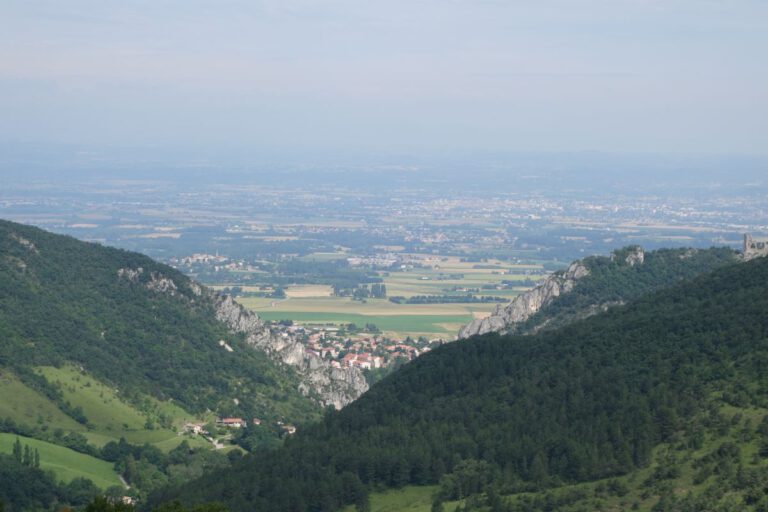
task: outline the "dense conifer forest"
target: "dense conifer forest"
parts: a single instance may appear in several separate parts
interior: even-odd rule
[[[322,422],[300,431],[279,450],[257,452],[227,471],[208,475],[199,481],[155,495],[155,503],[177,498],[189,502],[222,501],[234,510],[332,511],[349,504],[366,511],[371,490],[426,484],[442,484],[434,506],[440,510],[441,501],[478,493],[490,496],[540,492],[563,485],[617,477],[651,465],[654,449],[664,443],[700,444],[723,406],[764,410],[768,405],[768,302],[768,258],[732,265],[562,328],[530,336],[485,336],[443,346],[383,380],[357,401],[339,412],[329,412]],[[722,488],[718,497],[732,491],[746,509],[766,505],[758,490],[768,484],[767,453],[756,456],[748,484],[744,477],[718,480]],[[524,504],[488,499],[481,508],[496,510],[554,510]],[[699,464],[714,472],[718,460],[730,457],[727,447]],[[756,499],[749,498],[749,489],[758,489]],[[670,475],[658,474],[653,478],[661,482]]]

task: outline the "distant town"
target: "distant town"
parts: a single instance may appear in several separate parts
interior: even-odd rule
[[[522,168],[500,173],[493,162],[461,164],[461,172],[432,163],[417,167],[361,165],[343,169],[292,169],[249,173],[249,183],[239,183],[236,173],[223,181],[203,173],[171,183],[151,179],[99,179],[18,181],[0,190],[0,216],[99,243],[139,251],[171,265],[200,282],[232,297],[277,329],[300,340],[307,350],[341,367],[356,366],[373,377],[455,338],[461,326],[484,316],[575,259],[638,244],[649,250],[662,247],[744,247],[743,233],[752,233],[756,249],[768,232],[763,189],[759,181],[742,179],[735,188],[732,173],[699,173],[700,181],[678,180],[667,169],[668,162],[644,163],[642,176],[610,165],[562,173],[563,162],[552,161],[534,170]]]

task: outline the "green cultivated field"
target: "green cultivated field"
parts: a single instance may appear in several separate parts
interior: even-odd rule
[[[288,318],[301,323],[326,323],[341,324],[354,323],[361,328],[367,323],[374,323],[381,331],[402,334],[453,334],[463,325],[472,319],[472,315],[417,315],[411,314],[382,316],[339,313],[305,312],[293,312],[289,314],[272,311],[264,312],[259,311],[259,315],[266,320],[277,320]]]
[[[388,296],[401,296],[410,297],[416,295],[464,294],[466,292],[450,292],[446,290],[452,287],[469,288],[480,288],[487,284],[499,284],[503,281],[524,281],[528,276],[520,275],[506,275],[485,273],[469,273],[465,270],[450,271],[455,274],[464,273],[464,277],[460,279],[447,279],[445,275],[440,276],[440,272],[419,270],[407,272],[394,272],[385,278]],[[473,292],[474,296],[488,295],[493,296],[501,295],[500,290],[481,290],[477,292]]]
[[[67,482],[79,477],[90,479],[94,484],[103,489],[116,485],[121,485],[121,481],[113,468],[113,464],[66,448],[42,441],[12,434],[0,433],[0,452],[10,454],[17,437],[23,446],[28,444],[32,450],[37,449],[40,453],[40,468],[53,471],[58,479]]]
[[[396,304],[384,299],[368,299],[365,303],[345,297],[302,297],[279,301],[261,298],[239,298],[238,302],[258,313],[264,320],[276,320],[289,319],[304,323],[324,323],[339,324],[354,323],[361,327],[371,322],[388,335],[401,337],[421,335],[451,337],[477,314],[485,315],[494,308],[496,304]]]
[[[290,319],[302,323],[356,324],[361,327],[367,323],[373,323],[386,334],[394,337],[419,336],[452,338],[462,326],[475,318],[487,316],[498,303],[401,304],[396,304],[384,299],[368,299],[364,302],[354,301],[348,297],[329,297],[330,287],[319,285],[299,285],[286,287],[287,299],[277,299],[242,297],[237,301],[253,310],[266,320]],[[411,297],[417,295],[466,295],[465,291],[450,291],[454,287],[479,290],[474,296],[495,296],[510,300],[529,288],[521,286],[506,290],[482,289],[482,285],[495,285],[505,281],[538,280],[540,275],[509,274],[508,271],[524,271],[541,272],[541,265],[518,265],[508,262],[493,260],[486,262],[463,262],[454,257],[430,259],[430,268],[416,268],[405,271],[381,273],[389,297],[396,296]],[[327,260],[333,257],[346,257],[346,254],[320,254],[307,256],[303,259]]]

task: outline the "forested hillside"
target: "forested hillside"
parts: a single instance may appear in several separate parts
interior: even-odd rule
[[[497,306],[488,317],[475,319],[460,330],[459,339],[491,332],[515,334],[526,334],[538,332],[544,329],[554,329],[640,297],[641,296],[740,260],[738,254],[730,248],[716,247],[705,249],[680,248],[674,249],[663,249],[647,252],[638,246],[628,246],[614,251],[608,256],[591,256],[572,262],[567,268],[554,272],[541,281],[533,288],[515,297],[510,303]]]
[[[321,423],[302,430],[279,450],[258,452],[229,470],[155,496],[156,502],[178,497],[189,502],[222,500],[233,510],[335,510],[348,503],[367,510],[369,490],[404,486],[442,483],[435,505],[439,511],[442,501],[475,494],[486,496],[477,507],[495,510],[555,510],[556,502],[541,506],[499,497],[567,485],[635,474],[651,464],[661,445],[700,447],[726,422],[717,420],[725,407],[749,410],[757,423],[766,421],[758,415],[768,407],[768,258],[746,263],[732,265],[559,329],[530,336],[489,335],[443,346],[391,375],[342,411],[329,413]],[[696,463],[707,470],[702,482],[712,482],[705,496],[691,496],[716,506],[722,500],[738,505],[723,510],[763,509],[767,503],[760,493],[768,483],[768,450],[755,451],[747,468],[728,446]],[[674,492],[650,485],[645,495],[648,500],[675,499]],[[651,481],[662,482],[671,478],[665,471],[675,465],[661,462]],[[752,420],[744,435],[768,437]],[[719,461],[727,459],[732,477],[727,479]],[[663,505],[658,510],[684,510]]]
[[[680,281],[693,278],[738,261],[738,254],[728,247],[715,247],[708,249],[662,249],[646,252],[638,247],[627,247],[613,252],[611,256],[591,256],[579,261],[590,273],[578,280],[571,291],[562,294],[526,321],[514,326],[510,333],[532,332],[545,328],[556,328],[599,311],[604,308],[628,302],[653,291],[671,286]],[[643,255],[641,262],[634,259],[639,254]]]
[[[297,391],[298,379],[289,367],[275,364],[262,352],[249,347],[215,317],[213,294],[204,290],[180,273],[139,254],[82,242],[26,226],[0,220],[0,368],[15,374],[29,387],[56,401],[62,410],[81,423],[89,422],[82,411],[69,406],[58,389],[37,369],[71,363],[118,389],[121,397],[130,401],[140,401],[142,396],[174,401],[193,412],[211,411],[241,416],[284,416],[296,420],[313,417],[317,407]]]

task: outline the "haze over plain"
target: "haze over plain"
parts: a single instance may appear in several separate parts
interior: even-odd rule
[[[596,0],[537,2],[399,0],[384,2],[324,1],[130,2],[52,1],[32,2],[9,0],[0,5],[0,141],[12,148],[71,144],[102,156],[126,147],[188,159],[245,152],[244,158],[267,153],[338,152],[550,151],[667,152],[734,154],[764,154],[768,114],[768,70],[762,63],[768,42],[768,5],[764,2]]]

